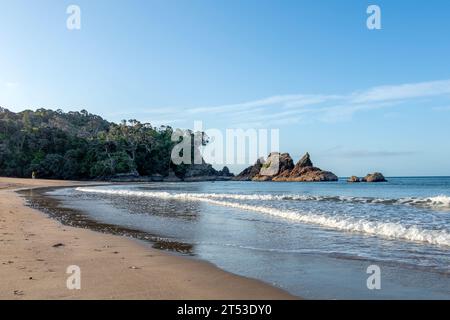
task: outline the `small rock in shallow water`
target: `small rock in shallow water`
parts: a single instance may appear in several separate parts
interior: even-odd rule
[[[387,182],[387,181],[383,175],[384,174],[378,173],[380,172],[376,172],[372,174],[369,174],[361,180],[364,182]]]
[[[354,176],[350,177],[347,181],[347,182],[352,183],[356,183],[361,181],[357,176]]]

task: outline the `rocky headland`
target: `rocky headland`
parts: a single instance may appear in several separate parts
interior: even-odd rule
[[[232,180],[230,179],[235,176],[231,173],[226,165],[222,170],[218,170],[214,169],[212,165],[207,163],[203,159],[202,164],[194,164],[189,166],[187,170],[182,177],[180,177],[183,181],[187,182],[206,181],[223,181]]]
[[[212,165],[202,161],[202,163],[189,165],[184,171],[179,170],[177,173],[174,169],[170,168],[167,175],[155,174],[147,176],[141,176],[135,171],[123,174],[117,174],[109,179],[109,181],[116,182],[188,182],[211,181],[226,181],[231,180],[234,176],[226,166],[221,170],[214,169]]]

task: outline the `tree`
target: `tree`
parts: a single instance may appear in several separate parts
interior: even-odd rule
[[[171,152],[176,142],[171,140],[174,130],[169,126],[154,127],[149,123],[142,123],[134,119],[117,124],[108,122],[99,116],[91,114],[85,110],[65,113],[59,109],[55,111],[41,108],[35,111],[28,110],[18,113],[11,112],[5,108],[0,108],[0,175],[16,177],[30,177],[32,172],[36,171],[38,178],[81,179],[107,179],[116,174],[137,172],[141,175],[151,175],[156,174],[167,175],[170,169],[174,170],[178,176],[183,176],[190,165],[183,165],[177,166],[172,163]],[[195,137],[201,134],[201,145],[207,144],[207,137],[202,133],[194,133],[188,130],[185,134]],[[193,155],[198,146],[192,144]]]

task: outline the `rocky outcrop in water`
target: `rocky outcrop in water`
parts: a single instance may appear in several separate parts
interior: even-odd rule
[[[289,153],[281,153],[276,152],[269,154],[268,159],[263,163],[259,173],[251,179],[254,181],[269,181],[281,174],[286,174],[290,172],[294,167],[294,163]]]
[[[233,177],[234,175],[234,174],[230,172],[229,168],[226,166],[224,166],[222,170],[218,171],[218,174],[216,175],[223,177]]]
[[[257,175],[258,175],[262,167],[262,165],[264,161],[263,159],[258,159],[256,163],[254,165],[250,166],[245,169],[239,174],[233,178],[232,179],[232,180],[239,181],[250,181]]]
[[[320,168],[314,167],[309,154],[307,153],[294,165],[293,159],[291,157],[288,153],[271,153],[266,161],[260,160],[253,166],[247,168],[234,178],[234,180],[247,181],[298,181],[305,182],[328,181],[337,181],[338,177],[331,172],[321,170]]]
[[[323,170],[314,166],[310,158],[309,153],[306,153],[297,163],[292,170],[280,174],[280,175],[273,178],[273,181],[290,181],[309,182],[332,181],[337,181],[338,177],[331,172]]]
[[[374,172],[376,173],[369,174],[361,180],[364,182],[387,182],[387,181],[383,175],[384,174],[382,174],[378,172]]]
[[[314,182],[333,181],[337,181],[338,177],[333,173],[328,171],[324,171],[319,168],[315,167],[305,167],[298,171],[298,173],[292,174],[287,177],[277,177],[272,181],[287,181],[296,182],[294,181],[301,182]]]
[[[308,152],[297,162],[296,166],[301,168],[308,167],[313,167],[313,164],[310,158],[310,156]]]
[[[347,182],[352,183],[358,183],[362,181],[356,176],[351,176],[347,181]]]

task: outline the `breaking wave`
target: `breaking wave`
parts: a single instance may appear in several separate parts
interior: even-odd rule
[[[304,195],[299,195],[283,194],[279,195],[267,194],[233,194],[211,193],[182,193],[180,194],[172,194],[172,196],[179,196],[184,197],[186,196],[198,198],[219,199],[248,200],[271,201],[281,201],[285,200],[300,201],[319,201],[342,202],[352,203],[373,204],[398,205],[407,205],[425,207],[436,209],[450,209],[450,196],[441,195],[432,197],[427,197],[423,198],[417,197],[411,197],[395,199],[382,198],[364,197],[340,196],[326,196]],[[153,194],[163,196],[164,192],[153,192]],[[82,190],[87,188],[78,188]]]
[[[450,197],[442,195],[433,197],[419,198],[412,197],[396,199],[375,198],[367,197],[334,196],[295,195],[281,195],[259,194],[229,194],[207,193],[192,193],[188,196],[203,198],[218,199],[251,200],[272,201],[290,200],[299,201],[331,201],[340,202],[376,204],[409,205],[443,209],[447,208],[450,209]]]
[[[200,193],[191,195],[203,198],[220,199],[250,200],[273,201],[289,200],[298,201],[323,201],[356,203],[396,205],[407,205],[427,207],[439,209],[450,209],[450,197],[446,196],[439,196],[423,198],[416,198],[412,197],[408,198],[391,199],[364,197],[336,196],[324,196],[302,195],[280,195],[258,194],[252,194],[248,195],[240,194],[219,194],[215,193],[201,194]]]
[[[285,210],[269,207],[252,205],[235,202],[223,201],[223,199],[248,200],[285,200],[289,198],[291,200],[313,200],[311,198],[325,198],[323,197],[303,196],[309,199],[296,199],[297,196],[269,195],[247,195],[225,194],[178,193],[122,190],[116,189],[103,189],[84,187],[78,187],[77,191],[93,193],[125,196],[144,197],[170,200],[191,201],[196,201],[221,206],[256,212],[293,221],[310,224],[346,232],[353,232],[382,237],[390,239],[397,239],[443,246],[450,246],[450,234],[444,230],[434,230],[424,229],[416,225],[408,226],[397,223],[374,221],[344,217],[335,217],[290,210]],[[445,201],[449,201],[449,197],[444,196],[439,197],[416,199],[412,198],[407,199],[399,199],[395,201],[405,201],[405,204],[411,204],[414,200],[418,204],[426,203],[429,204],[433,202],[442,205]]]

